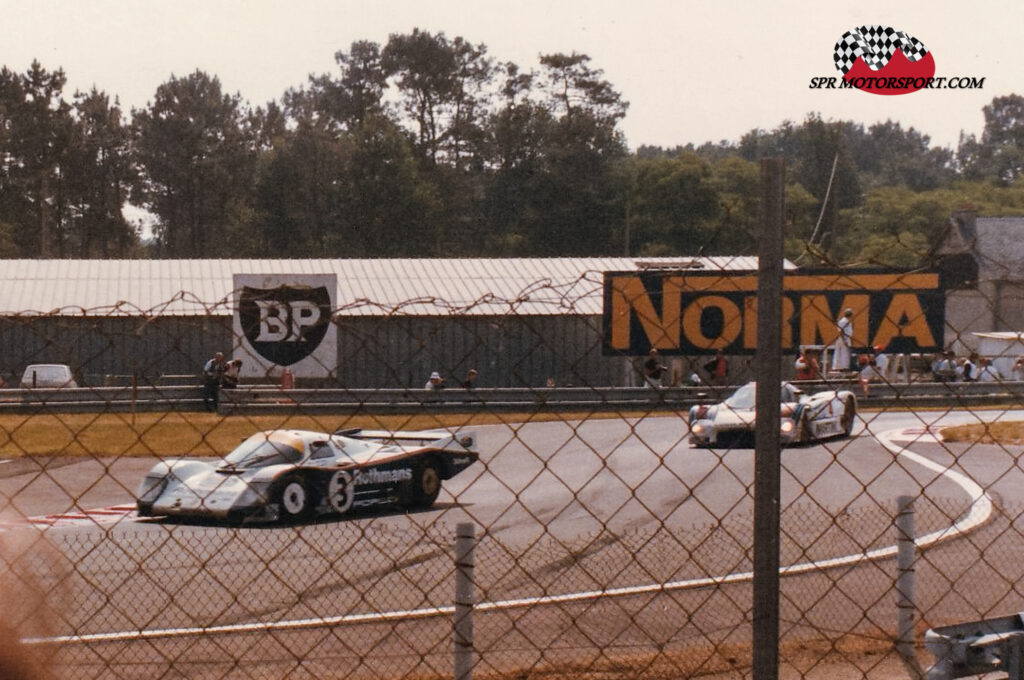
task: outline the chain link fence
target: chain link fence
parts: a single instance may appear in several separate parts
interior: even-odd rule
[[[205,410],[199,369],[215,350],[237,355],[242,344],[225,315],[163,316],[157,311],[110,315],[22,314],[0,319],[6,387],[0,390],[0,603],[6,656],[59,678],[432,678],[455,674],[456,525],[473,525],[471,676],[482,678],[654,678],[751,676],[754,451],[748,444],[691,448],[690,406],[717,402],[751,377],[747,354],[730,355],[728,379],[717,380],[703,368],[710,356],[667,354],[663,387],[644,387],[642,358],[602,352],[605,329],[599,316],[518,315],[514,298],[500,316],[453,304],[435,318],[405,313],[404,305],[351,321],[335,308],[339,362],[318,379],[285,380],[278,372],[243,379],[236,391],[221,390],[217,410]],[[847,388],[860,399],[853,435],[800,444],[783,449],[780,551],[780,670],[783,677],[905,677],[931,662],[920,643],[926,628],[1024,610],[1019,584],[1023,571],[1021,443],[1006,436],[943,441],[945,427],[1021,420],[1023,386],[1008,373],[987,385],[936,381],[927,359],[906,354],[865,387],[855,372],[828,373],[804,384],[807,393]],[[215,460],[254,432],[287,428],[325,432],[361,429],[474,433],[481,459],[445,482],[432,508],[358,506],[341,517],[327,514],[299,522],[233,522],[136,516],[137,493],[148,470],[160,460],[180,457]],[[912,496],[917,544],[912,605],[916,660],[898,654],[897,500],[899,496]],[[19,386],[27,366],[67,362],[79,387]],[[449,379],[442,393],[425,389],[433,370]],[[946,340],[971,342],[969,330],[946,328]],[[782,356],[785,377],[793,378],[794,355]],[[476,385],[460,384],[471,367],[479,371]]]

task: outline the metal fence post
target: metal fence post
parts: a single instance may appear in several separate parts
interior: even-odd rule
[[[472,676],[474,641],[472,612],[474,600],[474,568],[475,524],[467,523],[457,523],[455,550],[455,607],[453,627],[454,631],[454,676],[455,680],[471,680]]]
[[[757,296],[757,328],[755,367],[757,377],[755,439],[753,602],[753,676],[761,680],[778,679],[779,638],[780,499],[781,495],[780,404],[783,266],[783,243],[785,168],[783,158],[761,160],[761,181],[762,197]]]
[[[915,535],[913,497],[904,495],[898,497],[897,503],[898,507],[895,523],[897,531],[897,577],[896,582],[898,621],[898,631],[896,645],[897,652],[910,670],[916,670],[916,676],[921,677],[920,667],[916,659],[914,643],[915,583]]]

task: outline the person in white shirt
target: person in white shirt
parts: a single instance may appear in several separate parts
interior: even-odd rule
[[[1019,358],[1014,364],[1011,370],[1010,379],[1014,381],[1024,381],[1024,358]]]
[[[988,382],[1001,381],[1003,378],[1000,372],[991,362],[986,356],[979,359],[979,367],[977,371],[977,381],[982,382]]]
[[[850,371],[852,358],[851,352],[853,335],[853,309],[847,308],[844,312],[843,316],[837,321],[837,328],[838,334],[833,347],[833,352],[832,371]]]

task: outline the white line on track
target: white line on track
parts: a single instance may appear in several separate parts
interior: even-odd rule
[[[267,622],[199,627],[141,630],[25,639],[29,643],[81,643],[125,641],[221,634],[231,634],[308,629],[349,624],[418,619],[454,615],[454,606]],[[936,441],[928,435],[921,436],[920,430],[899,430],[874,434],[875,438],[890,452],[946,477],[961,488],[972,501],[969,510],[951,526],[919,537],[915,542],[920,549],[963,535],[988,521],[992,512],[992,501],[981,486],[966,476],[896,443],[895,439],[906,439],[912,442]],[[753,580],[752,571],[665,583],[477,603],[473,611],[484,612],[541,605],[578,602],[610,597],[631,596],[746,582]],[[779,575],[796,575],[893,557],[898,552],[896,545],[834,558],[800,563],[781,567]]]

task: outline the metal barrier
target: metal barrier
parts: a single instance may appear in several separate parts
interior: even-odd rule
[[[935,657],[935,662],[925,675],[926,680],[946,680],[1001,671],[1007,672],[1009,680],[1024,680],[1024,612],[1013,615],[958,624],[927,630],[925,638],[925,646]]]
[[[505,412],[542,410],[554,413],[581,410],[612,411],[633,409],[671,411],[684,411],[694,404],[719,402],[728,396],[737,386],[711,386],[652,388],[647,387],[479,388],[472,389],[450,388],[434,392],[411,388],[387,389],[357,389],[331,388],[283,390],[279,387],[262,385],[221,391],[220,414],[351,412],[385,414],[415,409],[431,413],[485,410]],[[165,386],[40,389],[0,389],[0,413],[171,411],[203,410],[202,391],[200,385],[173,385]],[[859,396],[860,405],[870,408],[879,406],[912,408],[948,405],[981,406],[1020,401],[1024,393],[1024,382],[956,383],[924,382],[908,384],[872,384],[869,396]],[[854,380],[801,383],[807,392],[831,389],[849,389],[859,394],[860,387]]]

